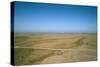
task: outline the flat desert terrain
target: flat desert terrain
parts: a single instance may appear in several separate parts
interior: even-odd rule
[[[93,33],[79,33],[69,34],[71,33],[67,34],[67,33],[62,34],[60,33],[61,34],[54,33],[48,34],[42,33],[44,34],[27,34],[23,35],[15,34],[14,39],[14,51],[15,65],[22,65],[39,64],[45,64],[58,63],[75,62],[92,61],[96,61],[97,59],[97,34]]]

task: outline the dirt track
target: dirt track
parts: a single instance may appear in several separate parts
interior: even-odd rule
[[[50,63],[60,63],[65,61],[66,59],[62,56],[58,56],[54,55],[56,56],[51,56],[43,60],[40,64],[47,63],[47,64]]]

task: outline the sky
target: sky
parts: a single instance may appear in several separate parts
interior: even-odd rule
[[[14,17],[14,31],[17,32],[97,32],[97,10],[96,6],[85,6],[75,5],[59,4],[61,5],[55,4],[39,3],[23,2],[15,2]]]

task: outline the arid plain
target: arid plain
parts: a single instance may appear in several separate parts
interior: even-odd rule
[[[19,34],[15,34],[14,39],[14,51],[15,65],[37,64],[45,64],[58,63],[75,62],[89,61],[93,61],[97,60],[97,37],[96,33],[52,33],[48,34],[50,33],[34,34],[29,34],[27,33],[23,35]]]

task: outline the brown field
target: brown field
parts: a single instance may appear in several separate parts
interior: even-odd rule
[[[74,62],[91,61],[96,61],[97,59],[97,35],[92,33],[88,34],[84,33],[83,35],[83,33],[79,34],[80,33],[76,33],[74,34],[39,34],[35,35],[37,34],[23,35],[18,35],[16,34],[14,38],[15,38],[14,41],[14,50],[15,65],[37,64],[44,64],[59,63]]]

